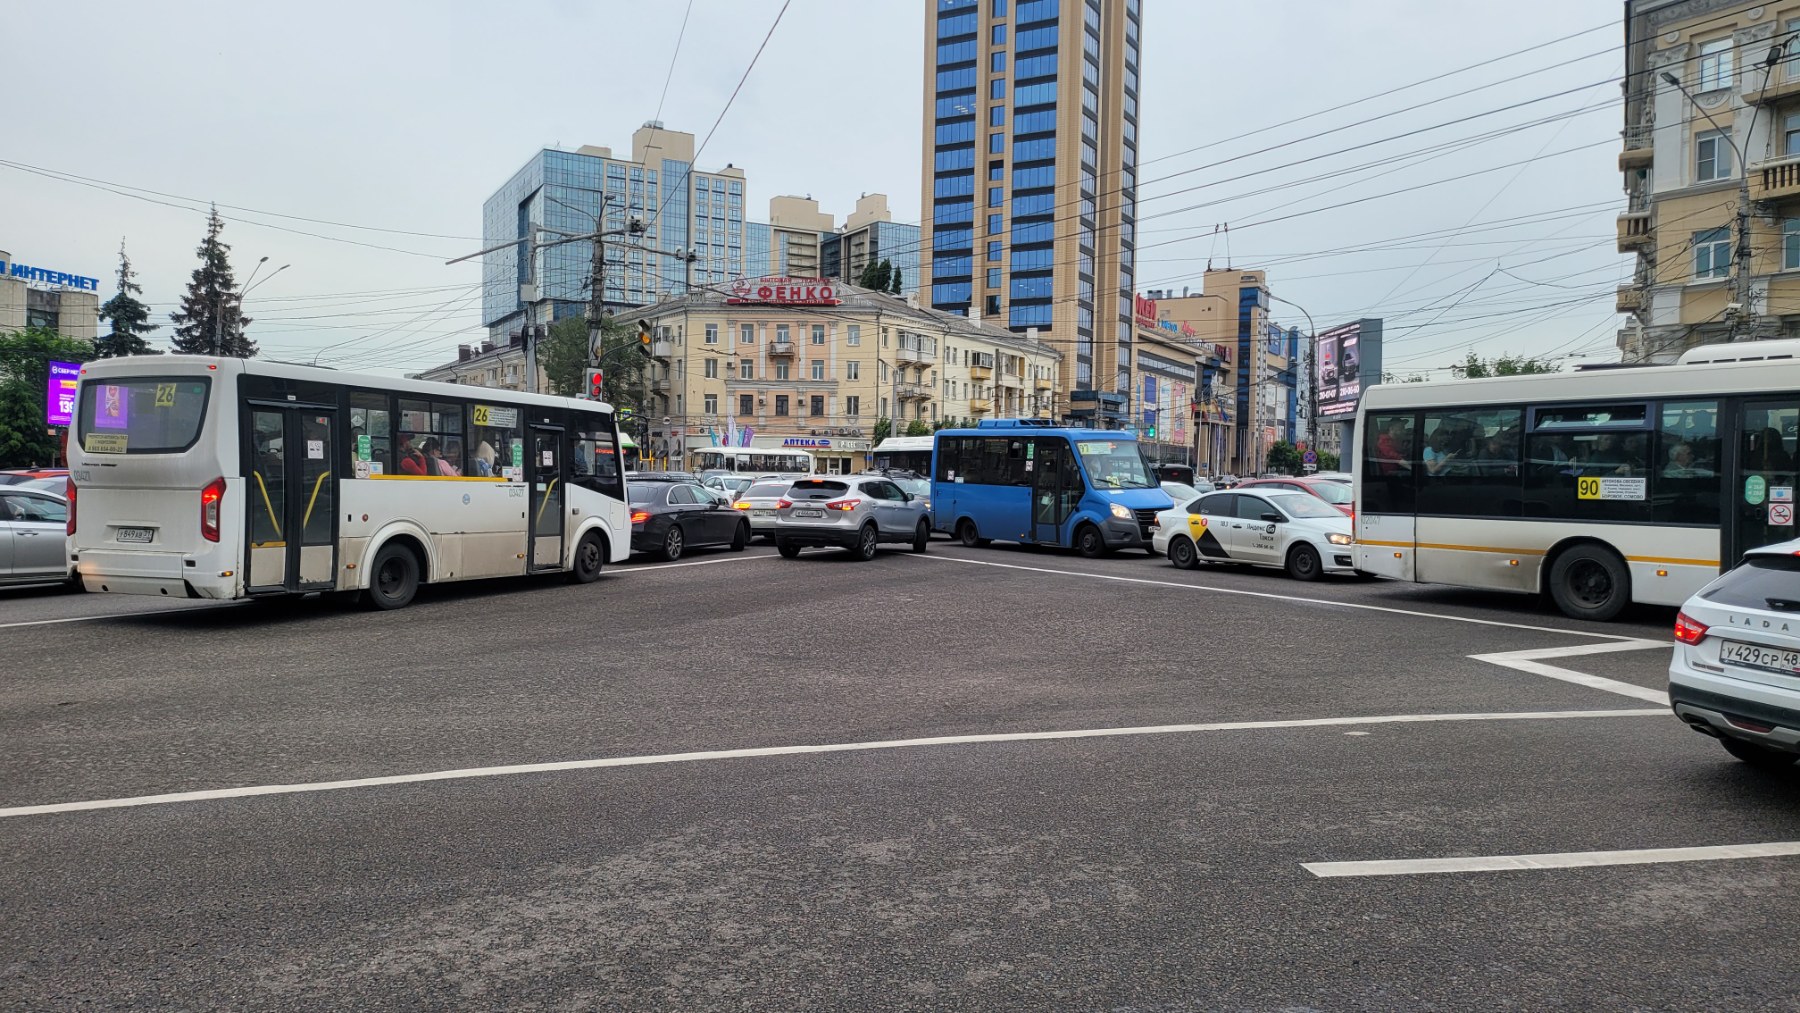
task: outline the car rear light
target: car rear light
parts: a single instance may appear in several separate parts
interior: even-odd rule
[[[633,511],[630,517],[631,523],[638,524],[646,522],[650,516],[649,511]]]
[[[75,534],[77,529],[77,487],[71,476],[66,481],[66,488],[65,492],[67,517],[66,522],[66,534],[71,536]]]
[[[794,505],[792,501],[784,497],[778,500],[776,505],[778,509],[785,509],[790,508]]]
[[[751,504],[747,501],[736,501],[733,505],[736,510],[747,510],[751,509]]]
[[[201,533],[206,540],[213,542],[220,542],[220,527],[221,503],[226,490],[225,480],[221,476],[208,483],[202,490],[200,496],[200,519]]]
[[[1707,625],[1701,623],[1684,613],[1678,613],[1673,632],[1675,639],[1686,644],[1696,644],[1705,637],[1709,629]]]
[[[829,510],[845,511],[846,512],[851,511],[860,505],[862,501],[857,498],[847,498],[826,503],[825,508]]]

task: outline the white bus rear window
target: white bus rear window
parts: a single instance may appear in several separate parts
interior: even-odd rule
[[[83,451],[91,454],[144,454],[181,452],[194,445],[201,431],[210,387],[210,377],[163,377],[84,382],[81,387],[79,429]]]

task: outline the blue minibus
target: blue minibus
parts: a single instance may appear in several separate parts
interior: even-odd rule
[[[1061,427],[1044,419],[985,420],[973,428],[941,430],[935,434],[932,467],[932,510],[935,529],[952,534],[970,547],[996,540],[1071,548],[1090,558],[1116,549],[1139,548],[1152,553],[1150,526],[1157,513],[1173,506],[1131,435],[1119,431]]]

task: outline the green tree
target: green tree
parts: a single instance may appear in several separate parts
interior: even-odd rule
[[[1300,451],[1291,443],[1281,439],[1271,446],[1266,457],[1266,466],[1269,471],[1290,474],[1299,472],[1303,463]]]
[[[23,331],[0,335],[0,468],[49,465],[59,457],[59,439],[49,434],[46,419],[46,399],[49,361],[86,362],[95,358],[94,349],[88,342],[67,338],[45,328],[29,328]]]
[[[1451,367],[1460,378],[1479,378],[1550,373],[1559,371],[1553,362],[1531,356],[1504,354],[1484,360],[1472,350],[1467,353],[1464,363]]]
[[[885,258],[879,261],[871,260],[864,268],[859,277],[857,284],[861,287],[883,292],[888,291],[892,283],[893,268],[890,261]]]
[[[229,260],[229,246],[221,240],[223,221],[214,208],[209,216],[206,234],[197,250],[201,265],[194,270],[179,310],[170,314],[175,333],[171,343],[177,352],[247,358],[257,355],[257,347],[244,333],[251,320],[243,315],[237,299],[236,286]]]
[[[159,328],[149,323],[150,309],[137,296],[142,293],[122,240],[119,255],[117,293],[100,308],[99,318],[110,323],[112,333],[95,338],[94,351],[101,358],[129,355],[160,354],[160,350],[151,347],[144,337]]]
[[[876,446],[891,436],[893,425],[892,420],[886,417],[880,417],[875,422],[872,428],[872,441]]]
[[[1323,471],[1339,471],[1341,462],[1338,454],[1322,450],[1317,452],[1319,469]]]
[[[901,294],[903,289],[903,280],[904,272],[902,268],[892,268],[892,274],[890,286],[888,290],[894,294]],[[883,263],[888,263],[885,259]]]
[[[924,419],[914,419],[907,426],[904,432],[904,436],[913,437],[932,435],[933,429]]]
[[[537,357],[547,379],[550,393],[571,398],[585,393],[585,373],[589,360],[588,335],[585,316],[566,317],[551,325],[546,337],[537,342]]]

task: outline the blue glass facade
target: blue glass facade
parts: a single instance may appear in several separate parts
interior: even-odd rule
[[[978,100],[977,95],[983,62],[981,3],[976,0],[937,0],[933,142],[933,163],[931,214],[934,236],[932,255],[930,305],[943,311],[968,315],[972,296],[973,233]],[[919,270],[916,240],[912,262],[906,269],[907,285],[917,287]]]

